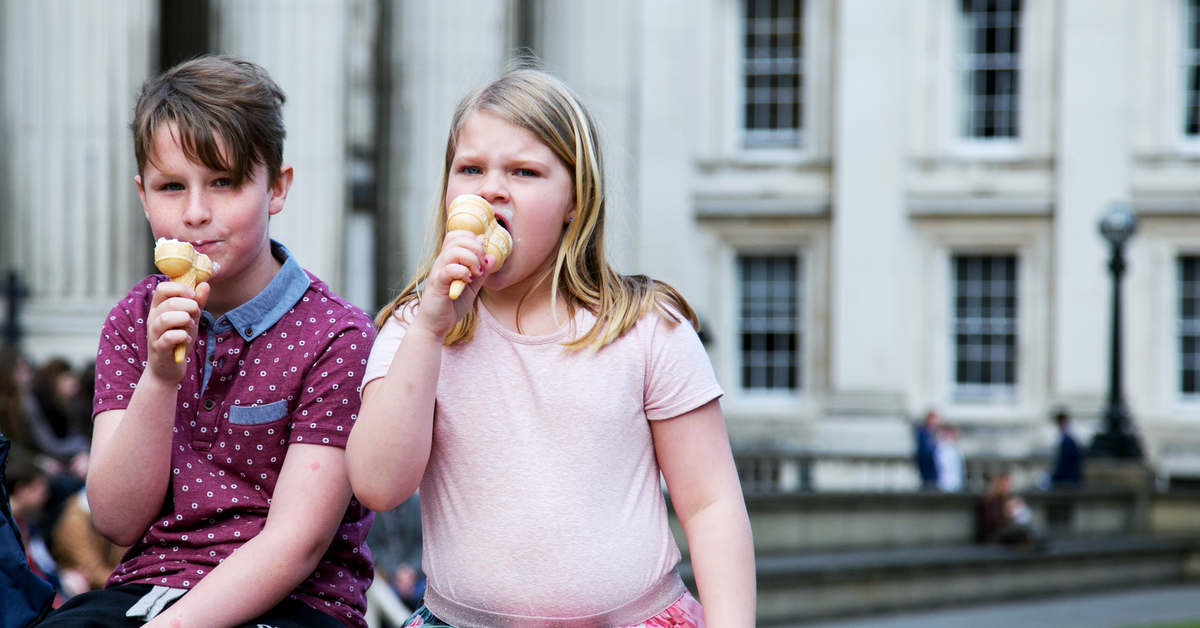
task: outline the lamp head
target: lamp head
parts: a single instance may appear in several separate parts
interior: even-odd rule
[[[1116,201],[1110,204],[1108,212],[1100,222],[1100,232],[1106,240],[1115,246],[1119,246],[1126,242],[1137,230],[1137,217],[1132,208],[1128,203],[1121,201]]]

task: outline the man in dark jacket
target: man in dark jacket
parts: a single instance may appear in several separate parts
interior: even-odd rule
[[[1051,478],[1051,485],[1058,488],[1065,487],[1076,487],[1082,482],[1082,451],[1077,442],[1069,432],[1069,416],[1065,410],[1059,410],[1055,415],[1055,420],[1061,435],[1057,458]]]
[[[935,450],[937,442],[936,433],[940,422],[936,411],[930,410],[926,415],[922,423],[917,426],[915,432],[916,444],[915,461],[920,477],[922,490],[936,490],[938,477],[935,455]]]

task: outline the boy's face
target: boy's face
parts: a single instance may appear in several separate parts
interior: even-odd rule
[[[274,260],[270,252],[268,233],[268,217],[281,211],[292,179],[292,167],[284,166],[274,184],[268,186],[264,165],[255,165],[252,178],[238,188],[231,187],[228,173],[212,170],[200,163],[189,160],[179,143],[177,128],[173,124],[161,126],[155,133],[154,151],[140,175],[135,178],[140,199],[154,236],[188,242],[214,262],[214,272],[209,282],[214,288],[259,276],[269,270],[272,277]],[[223,154],[226,148],[223,141],[218,135],[218,142]]]

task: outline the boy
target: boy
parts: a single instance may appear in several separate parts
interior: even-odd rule
[[[373,516],[352,497],[345,470],[343,447],[359,408],[358,386],[375,330],[369,318],[304,270],[283,246],[268,238],[268,217],[281,211],[293,178],[292,167],[282,164],[284,95],[261,67],[223,56],[188,61],[144,85],[133,120],[138,192],[154,235],[190,242],[215,263],[211,279],[192,290],[156,274],[142,281],[112,310],[102,332],[97,367],[94,438],[88,484],[89,502],[97,529],[114,543],[133,546],[101,591],[79,595],[47,618],[41,626],[141,626],[171,628],[250,626],[360,626],[372,570],[365,540]],[[184,343],[187,359],[177,365],[172,350]]]

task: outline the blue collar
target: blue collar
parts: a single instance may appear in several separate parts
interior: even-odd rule
[[[286,248],[278,242],[270,240],[271,250],[275,258],[283,262],[282,267],[265,289],[253,298],[240,306],[226,313],[222,318],[227,319],[237,333],[247,342],[264,332],[282,318],[301,298],[310,286],[310,280],[307,274]]]

